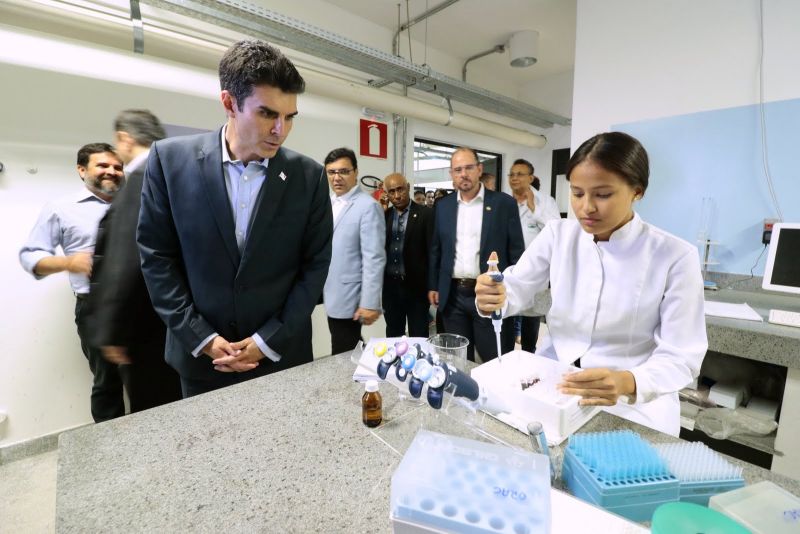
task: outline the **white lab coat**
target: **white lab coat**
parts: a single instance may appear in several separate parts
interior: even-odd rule
[[[539,207],[542,207],[542,212],[548,214],[544,217],[546,221],[554,218],[558,219],[561,218],[560,212],[555,199],[550,195],[537,190],[532,186],[531,186],[535,199],[535,203],[538,211]]]
[[[634,213],[634,219],[612,234],[609,241],[595,243],[592,235],[584,231],[577,220],[565,219],[549,222],[516,264],[504,271],[508,299],[504,315],[513,315],[532,306],[534,295],[551,285],[552,305],[547,317],[550,340],[542,344],[536,353],[570,363],[581,357],[582,368],[602,367],[630,370],[636,379],[637,395],[627,403],[623,400],[606,411],[675,436],[679,434],[679,414],[678,391],[697,377],[707,348],[702,277],[696,247],[644,222]]]
[[[534,195],[534,203],[535,209],[532,213],[527,205],[527,202],[518,203],[519,215],[525,247],[526,249],[546,225],[548,221],[561,219],[554,199],[548,195],[543,194],[531,186],[531,189]],[[541,316],[541,313],[536,313],[532,307],[516,314],[525,317],[532,317]]]

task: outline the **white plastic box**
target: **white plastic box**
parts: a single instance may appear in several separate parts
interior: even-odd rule
[[[709,508],[722,512],[740,523],[756,534],[797,534],[800,530],[800,498],[769,481],[763,481],[736,490],[712,496],[709,502]]]
[[[542,534],[550,532],[550,479],[549,462],[546,456],[495,444],[431,432],[423,429],[418,432],[392,477],[391,488],[390,513],[395,533],[454,532],[473,534]]]
[[[478,366],[471,371],[472,377],[493,395],[500,395],[511,408],[511,412],[494,415],[498,419],[526,433],[528,422],[537,421],[542,423],[548,443],[552,445],[560,443],[582,426],[600,411],[599,407],[579,405],[580,397],[573,395],[565,395],[559,392],[556,387],[562,380],[562,375],[567,372],[580,370],[576,367],[523,351],[512,351],[502,356],[502,360],[496,359]]]

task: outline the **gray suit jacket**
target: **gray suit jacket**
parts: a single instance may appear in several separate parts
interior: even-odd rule
[[[247,242],[240,254],[234,232],[234,221],[223,175],[220,130],[211,133],[167,139],[154,143],[148,160],[137,233],[144,277],[155,309],[167,325],[166,360],[184,377],[209,381],[218,376],[208,356],[194,357],[190,352],[215,331],[229,341],[240,340],[257,333],[283,359],[276,364],[266,360],[248,374],[258,376],[313,360],[310,317],[325,282],[331,253],[332,219],[326,179],[321,164],[283,147],[269,161],[266,179],[261,189],[249,227]]]
[[[324,303],[328,317],[343,319],[351,318],[358,307],[380,310],[383,275],[386,260],[385,251],[385,224],[383,212],[378,202],[361,190],[357,190],[339,216],[334,227],[332,257],[327,279],[324,288]]]

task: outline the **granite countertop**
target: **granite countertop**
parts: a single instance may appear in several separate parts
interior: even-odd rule
[[[351,381],[354,368],[347,355],[338,355],[262,378],[111,421],[66,432],[60,436],[57,489],[56,528],[57,532],[218,532],[389,532],[390,477],[400,459],[401,443],[410,439],[422,420],[448,425],[451,419],[429,408],[398,399],[396,388],[384,384],[384,424],[374,433],[361,424],[360,398],[364,387]],[[596,431],[632,428],[653,442],[677,441],[667,436],[602,412],[580,431]],[[489,417],[479,414],[485,429],[512,446],[528,448],[528,441],[525,435]],[[748,484],[767,478],[796,494],[800,494],[800,483],[731,458],[743,467]]]
[[[724,289],[717,291],[705,291],[706,300],[731,303],[747,303],[764,318],[764,322],[706,316],[709,350],[753,360],[766,362],[791,368],[800,368],[800,328],[771,324],[766,321],[770,309],[777,309],[800,312],[800,297],[786,294],[771,293],[752,288],[747,290]],[[551,305],[550,292],[547,290],[536,295],[534,311],[545,316]]]

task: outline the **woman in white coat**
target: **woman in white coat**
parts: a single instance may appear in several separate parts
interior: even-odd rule
[[[496,285],[487,274],[477,278],[476,303],[482,314],[503,308],[505,317],[532,307],[534,295],[551,285],[552,306],[547,316],[551,344],[539,348],[537,353],[569,364],[580,358],[583,370],[565,375],[558,389],[567,394],[581,395],[581,404],[608,406],[607,411],[641,424],[677,436],[680,430],[678,392],[697,376],[707,348],[702,277],[696,247],[645,222],[633,210],[633,203],[644,195],[648,184],[649,165],[646,151],[636,139],[622,132],[602,133],[583,143],[570,159],[567,168],[572,208],[577,218],[551,221],[529,246],[517,264],[506,269],[504,282]]]

